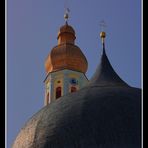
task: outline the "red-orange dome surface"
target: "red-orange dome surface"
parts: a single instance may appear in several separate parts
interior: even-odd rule
[[[62,69],[69,69],[82,72],[85,73],[87,70],[88,64],[86,59],[84,55],[80,49],[80,48],[74,45],[70,44],[61,44],[61,45],[54,47],[51,52],[48,56],[45,63],[46,73]]]
[[[87,70],[88,65],[86,57],[84,55],[79,47],[74,44],[75,38],[76,40],[75,33],[75,32],[73,28],[66,23],[65,25],[61,27],[59,32],[58,35],[58,45],[52,49],[45,62],[45,68],[47,73],[54,71],[60,70],[63,69],[68,69],[77,71],[85,73]]]
[[[62,34],[63,33],[67,32],[68,33],[74,34],[75,36],[75,31],[74,30],[71,26],[66,23],[65,25],[61,27],[59,31],[58,36]]]

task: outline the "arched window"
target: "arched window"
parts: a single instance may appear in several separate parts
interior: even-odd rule
[[[61,87],[57,87],[56,90],[56,98],[57,100],[60,96],[61,98]]]
[[[71,92],[76,92],[77,90],[77,88],[73,86],[71,88]]]

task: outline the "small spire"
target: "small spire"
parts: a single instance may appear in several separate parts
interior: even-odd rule
[[[127,86],[129,85],[125,83],[118,75],[113,68],[109,60],[105,51],[105,40],[106,34],[104,30],[104,26],[105,28],[106,26],[104,22],[103,20],[100,24],[101,30],[100,35],[102,42],[103,52],[101,56],[101,61],[96,70],[96,71],[93,76],[90,80],[88,85],[93,86],[101,86],[99,87],[106,86]]]
[[[69,14],[70,12],[69,8],[66,8],[66,10],[64,16],[64,17],[66,24],[68,24]]]

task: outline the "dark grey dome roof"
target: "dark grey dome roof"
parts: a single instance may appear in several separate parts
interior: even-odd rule
[[[105,86],[127,86],[129,85],[125,83],[117,74],[112,67],[109,61],[105,51],[105,44],[103,47],[103,53],[101,59],[101,61],[97,68],[95,73],[90,81],[90,85]]]
[[[140,148],[141,140],[141,90],[137,88],[129,87],[126,83],[122,81],[112,68],[104,51],[101,60],[101,64],[97,70],[89,85],[78,91],[67,95],[62,97],[56,101],[43,108],[30,119],[21,130],[16,139],[13,145],[13,148]]]

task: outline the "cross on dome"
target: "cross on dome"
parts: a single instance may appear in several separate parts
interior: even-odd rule
[[[69,18],[70,9],[68,8],[67,7],[64,15],[64,18],[66,22],[66,24]]]

